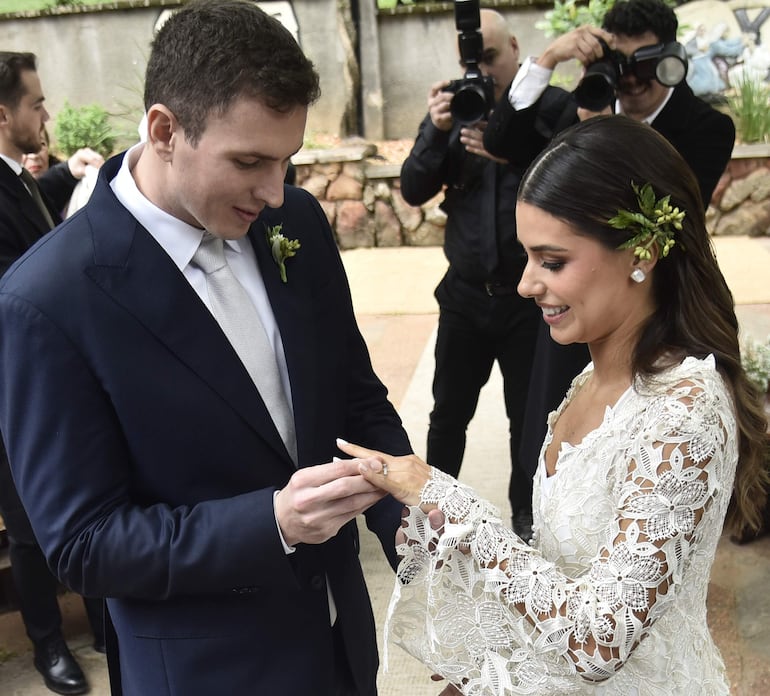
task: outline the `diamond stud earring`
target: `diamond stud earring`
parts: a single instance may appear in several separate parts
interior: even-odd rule
[[[630,276],[633,281],[637,283],[642,283],[646,279],[646,275],[644,271],[640,268],[636,268],[631,272]]]

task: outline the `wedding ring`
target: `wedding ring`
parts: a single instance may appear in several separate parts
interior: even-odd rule
[[[387,477],[388,473],[388,468],[387,464],[383,464],[382,471],[382,475],[386,477]]]

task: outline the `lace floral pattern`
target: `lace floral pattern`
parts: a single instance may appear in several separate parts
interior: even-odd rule
[[[722,661],[709,633],[706,620],[706,597],[709,574],[728,505],[737,461],[737,434],[730,395],[710,358],[689,358],[645,385],[637,384],[612,408],[608,408],[603,423],[577,446],[564,446],[546,493],[542,458],[534,489],[535,539],[530,547],[501,522],[498,511],[452,477],[435,470],[422,492],[422,503],[438,505],[447,518],[443,530],[433,531],[419,507],[410,508],[405,524],[406,542],[398,549],[403,556],[387,622],[388,637],[470,695],[545,694],[586,694],[608,696],[726,696],[729,691]],[[575,382],[556,417],[590,374],[590,366]]]

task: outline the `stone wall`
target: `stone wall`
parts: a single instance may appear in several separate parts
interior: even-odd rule
[[[707,227],[712,235],[734,235],[765,236],[770,235],[770,146],[766,145],[737,146],[725,172],[716,189],[707,213]]]
[[[446,216],[438,207],[444,196],[440,194],[420,207],[409,206],[401,195],[399,182],[400,164],[383,164],[376,159],[377,149],[373,144],[362,143],[334,149],[301,151],[292,160],[297,170],[297,185],[306,189],[318,199],[333,229],[340,248],[412,246],[442,246]]]
[[[441,246],[443,241],[446,216],[439,207],[444,195],[440,193],[420,207],[409,206],[400,193],[400,164],[383,164],[377,160],[377,147],[372,143],[360,142],[349,146],[325,150],[300,151],[293,159],[297,169],[297,184],[312,193],[319,201],[334,231],[340,248],[412,246]],[[713,235],[738,235],[761,236],[770,235],[770,145],[741,146],[737,145],[724,175],[717,186],[706,216],[708,232]]]

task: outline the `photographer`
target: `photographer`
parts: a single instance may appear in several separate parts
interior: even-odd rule
[[[466,97],[457,87],[478,87],[481,95],[488,89],[490,105],[501,98],[519,68],[519,47],[500,13],[478,9],[478,2],[456,3],[456,22],[460,35],[461,64],[466,70],[465,80],[438,82],[429,89],[428,101],[429,112],[420,125],[417,139],[401,170],[401,191],[406,201],[413,205],[423,204],[444,189],[442,208],[447,215],[444,249],[450,267],[434,293],[440,306],[433,387],[434,407],[430,417],[426,459],[437,468],[456,476],[462,464],[468,425],[475,411],[479,395],[497,359],[503,376],[506,410],[510,423],[511,473],[510,496],[515,531],[525,539],[531,535],[532,477],[519,468],[518,453],[524,407],[540,313],[532,301],[521,298],[516,291],[526,260],[516,234],[514,208],[522,169],[490,156],[481,143],[486,120],[462,124],[468,114],[452,115],[458,111],[457,94]],[[476,55],[467,49],[477,44]]]
[[[607,58],[607,49],[616,53],[610,57],[623,68],[617,80],[614,101],[600,113],[616,112],[649,124],[673,145],[695,173],[705,208],[730,158],[735,136],[732,120],[696,97],[683,79],[674,87],[665,86],[653,78],[639,76],[636,57],[656,52],[651,47],[675,43],[678,24],[676,13],[661,0],[620,0],[605,16],[601,28],[583,26],[555,39],[538,58],[527,58],[503,99],[497,105],[484,136],[484,146],[492,153],[525,167],[545,148],[556,133],[597,113],[579,107],[575,93],[547,85],[556,64],[575,59],[587,67]],[[535,468],[545,433],[546,417],[560,402],[573,379],[589,361],[588,352],[583,344],[560,345],[551,338],[548,326],[541,321],[526,413],[523,441],[520,455],[525,467]],[[560,322],[570,321],[568,308]]]

